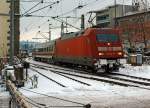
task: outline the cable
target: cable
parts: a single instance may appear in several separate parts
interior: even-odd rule
[[[62,22],[78,30],[80,30],[80,28],[76,27],[71,24],[67,23],[67,22],[62,20],[58,17],[52,17],[52,19],[58,21],[58,22]]]
[[[46,104],[39,103],[33,100],[28,97],[24,97],[26,98],[29,99],[24,101],[30,102],[27,100],[29,100],[38,105],[42,106],[46,106]]]
[[[91,2],[90,2],[84,5],[80,4],[76,7],[71,10],[66,12],[56,16],[60,17],[58,16],[63,16],[68,14],[78,9],[82,9],[84,7],[96,2],[100,0],[96,0]]]
[[[31,92],[37,94],[41,95],[52,98],[64,101],[73,103],[85,106],[85,104],[81,103],[68,100],[59,98],[57,97],[51,96],[44,94],[33,91],[27,89],[21,88],[20,89]]]
[[[84,5],[80,5],[71,10],[66,12],[59,15],[57,15],[57,17],[66,15],[70,13],[71,13],[77,9],[79,9],[83,8]]]
[[[33,22],[26,26],[28,27],[25,27],[31,30],[33,27],[34,26],[36,26],[37,22],[41,22],[42,19],[42,22],[44,18],[42,17],[45,17],[45,16],[40,16],[41,18],[39,19],[35,22]],[[50,8],[46,11],[48,12],[42,12],[46,14],[49,12]],[[40,25],[38,26],[40,26],[44,25],[47,21],[47,19],[45,22]],[[36,16],[34,17],[39,17],[39,16],[33,15],[31,16],[30,17],[34,16],[32,17]],[[23,16],[26,17],[27,16],[28,17],[30,16],[28,15]],[[51,16],[47,16],[46,17],[50,17]]]
[[[40,0],[39,1],[31,0],[33,1],[29,0],[20,0],[20,2],[28,3],[29,2],[33,2],[31,3],[35,2],[39,2]],[[46,2],[43,1],[42,3],[53,3],[49,1],[50,2],[44,1]]]
[[[71,108],[75,107],[75,108],[79,107],[79,108],[84,106],[49,106],[45,108],[53,107],[52,108],[54,107],[59,108],[59,107],[62,108],[60,107],[65,108],[69,107],[69,108],[73,107]]]
[[[43,3],[43,0],[40,1],[40,2],[35,5],[25,12],[24,13],[22,16],[23,16],[30,11],[36,7],[40,4]]]
[[[61,1],[58,1],[54,2],[51,4],[38,9],[27,14],[31,14],[39,11],[46,8],[55,4],[57,4]]]
[[[60,2],[61,1],[63,0],[61,0],[59,1],[53,2],[52,4],[46,6],[39,9],[32,12],[31,13],[39,11],[49,6],[53,6],[52,5]],[[27,28],[33,23],[30,24],[26,27]],[[30,14],[29,12],[28,14]],[[25,15],[24,14],[24,16],[25,16]],[[26,14],[26,16],[27,16],[27,15]],[[33,24],[33,25],[34,25],[35,24]]]
[[[27,100],[24,101],[26,101],[32,105],[38,107],[39,108],[43,108]]]
[[[83,107],[83,106],[48,106],[46,104],[39,103],[27,97],[24,97],[27,98],[28,100],[24,100],[27,101],[29,103],[39,108],[41,108],[40,106],[44,107],[44,108],[49,108],[49,107],[63,107],[64,108],[65,107],[66,108],[66,107]],[[29,99],[30,101],[28,101]],[[31,103],[30,101],[32,101]],[[38,106],[39,104],[40,106]],[[32,102],[33,102],[33,103]],[[36,105],[37,104],[37,105]]]

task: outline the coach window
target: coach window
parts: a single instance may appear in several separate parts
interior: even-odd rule
[[[52,51],[52,45],[50,48],[50,51]]]
[[[50,50],[49,46],[48,48],[47,46],[48,50],[49,52]]]
[[[54,51],[54,46],[52,46],[52,51]]]
[[[50,48],[48,46],[48,51],[50,51]]]
[[[47,48],[47,53],[48,51],[48,46]]]

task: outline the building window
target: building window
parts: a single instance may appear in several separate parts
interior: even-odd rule
[[[109,15],[104,15],[102,16],[97,16],[97,21],[102,20],[104,20],[109,19]]]

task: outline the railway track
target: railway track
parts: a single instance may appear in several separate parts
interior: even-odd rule
[[[55,69],[56,69],[68,71],[72,71],[77,73],[81,72],[80,73],[92,75],[96,76],[100,76],[109,78],[118,80],[130,82],[138,84],[140,84],[148,86],[150,85],[150,79],[146,78],[139,77],[128,75],[117,73],[111,73],[107,74],[103,73],[99,74],[95,73],[91,73],[83,71],[74,70],[61,68],[55,67],[54,68]],[[53,68],[53,67],[48,66],[44,66],[44,67],[49,68]],[[126,78],[122,78],[118,76],[123,76],[128,78],[126,80]],[[133,79],[138,79],[139,81],[134,80],[130,80]],[[131,78],[132,79],[128,79],[129,78]],[[41,65],[36,65],[39,66]],[[144,82],[147,81],[149,82]]]
[[[78,74],[75,74],[66,72],[62,72],[61,69],[57,70],[55,68],[55,70],[49,67],[42,66],[42,67],[38,65],[38,66],[35,67],[37,68],[39,68],[43,69],[57,73],[69,76],[79,77],[81,78],[93,80],[107,83],[112,84],[123,86],[127,87],[131,86],[129,87],[138,87],[138,88],[150,90],[150,82],[145,82],[132,80],[130,79],[120,78],[113,75],[114,76],[104,74],[97,76],[95,74],[91,76],[87,76],[84,72],[84,75],[83,73],[79,73],[81,74],[80,76],[78,71]],[[90,73],[89,75],[91,75]],[[140,77],[139,78],[140,80]]]
[[[80,81],[76,79],[70,77],[59,73],[60,72],[56,72],[51,70],[51,72],[52,72],[59,75],[72,80],[80,83],[88,86],[92,86],[91,85],[82,81]]]
[[[114,76],[110,75],[105,75],[107,74],[103,75],[99,75],[107,78],[123,81],[128,82],[129,82],[137,84],[146,86],[150,86],[150,82],[139,81],[135,80],[131,79],[133,80],[129,79],[123,78],[116,76],[112,75]],[[139,79],[140,79],[140,78],[139,77]]]
[[[126,87],[130,85],[126,84],[124,84],[119,82],[111,81],[103,79],[91,77],[89,77],[82,75],[75,74],[63,72],[49,69],[46,69],[45,70],[54,72],[67,75],[81,78],[93,80],[98,81],[105,82],[110,84],[114,84],[123,86],[127,86]],[[37,66],[37,68],[35,65],[35,68],[45,69],[43,67],[42,68]]]
[[[128,75],[117,73],[109,73],[110,75],[103,73],[99,74],[95,73],[91,73],[84,71],[72,69],[64,68],[60,67],[62,68],[58,67],[48,66],[44,66],[44,67],[57,69],[67,71],[71,71],[79,73],[79,72],[85,74],[93,75],[96,76],[100,76],[109,78],[118,80],[130,82],[143,85],[148,86],[150,85],[150,79],[146,78],[139,77]],[[132,78],[130,79],[128,79],[119,77],[117,76],[123,76],[128,78]],[[133,80],[133,79],[137,79],[141,81],[139,81]],[[144,81],[149,81],[147,82],[142,82]],[[38,66],[40,66],[39,64]]]
[[[81,73],[88,74],[90,73],[82,70],[81,70],[69,68],[62,67],[54,65],[48,65],[50,66],[42,65],[43,67],[57,69],[66,71],[70,71],[73,72],[71,71],[79,73],[80,72]],[[41,65],[33,63],[31,63],[29,64],[35,65],[41,67]]]
[[[62,87],[66,87],[66,86],[60,83],[49,77],[48,77],[37,70],[32,68],[30,68],[31,70],[36,72],[44,77],[57,84]]]
[[[71,77],[65,75],[61,73],[51,70],[50,72],[52,72],[56,74],[64,77],[68,79],[72,80],[76,82],[84,85],[91,86],[90,84],[84,82]],[[31,67],[32,70],[47,78],[50,78],[48,77],[37,70],[32,68]],[[43,69],[48,71],[50,70],[40,67],[42,68],[35,66],[32,67]],[[59,84],[57,81],[57,85],[58,83],[60,86],[60,82]],[[63,86],[61,87],[65,87],[67,86]],[[61,84],[61,86],[62,85],[64,84]],[[54,82],[56,83],[56,81]]]
[[[146,78],[138,77],[130,75],[128,75],[117,73],[109,73],[113,75],[128,77],[129,78],[137,79],[145,81],[150,81],[150,79]]]

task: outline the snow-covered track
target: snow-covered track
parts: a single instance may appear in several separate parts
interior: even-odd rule
[[[136,86],[126,83],[119,81],[112,80],[108,79],[105,79],[105,77],[101,76],[96,77],[92,76],[86,76],[88,75],[81,73],[83,74],[79,73],[81,74],[75,74],[68,72],[70,73],[66,72],[63,72],[59,70],[55,70],[50,68],[48,69],[46,68],[48,67],[44,68],[44,66],[41,66],[41,68],[38,64],[38,66],[33,66],[41,69],[43,69],[47,70],[57,73],[62,74],[63,74],[76,77],[87,79],[98,81],[106,83],[107,83],[115,85],[114,84],[116,85],[128,87],[128,86],[139,87],[137,86]]]
[[[88,86],[92,86],[89,84],[84,82],[71,77],[65,75],[59,72],[53,71],[55,70],[50,70],[50,72],[52,72],[56,74],[64,77],[77,82]],[[42,67],[36,66],[31,66],[33,67],[43,69],[49,71],[48,69]]]
[[[46,78],[55,83],[59,85],[59,86],[66,87],[66,86],[60,83],[49,77],[43,74],[37,70],[33,68],[29,68],[33,71],[36,72]]]
[[[34,63],[32,63],[28,62],[32,65],[33,65],[41,67],[41,66],[46,68],[50,68],[62,70],[67,71],[71,71],[79,73],[79,72],[82,73],[88,74],[90,73],[83,70],[74,69],[70,68],[66,67],[68,68],[64,67],[55,65],[48,65],[50,66],[36,64]]]
[[[62,76],[72,80],[80,83],[88,86],[92,86],[91,85],[82,81],[80,81],[76,79],[70,77],[62,74],[58,72],[52,71],[51,69],[51,72],[55,73]]]
[[[54,68],[56,67],[53,68],[52,66],[48,66],[36,64],[31,63],[33,64],[31,65],[37,66],[42,69],[44,69],[55,72],[56,73],[63,74],[71,76],[78,77],[82,78],[87,79],[98,81],[115,85],[123,86],[128,87],[136,87],[138,88],[150,90],[150,82],[147,82],[137,81],[131,78],[131,79],[122,78],[118,77],[116,77],[112,74],[103,74],[89,73],[85,71],[81,71],[61,68],[60,66],[60,68],[58,67]]]
[[[142,85],[146,86],[150,86],[150,82],[146,82],[133,80],[133,78],[129,79],[123,78],[116,76],[107,74],[103,75],[105,74],[101,75],[102,76],[108,78],[122,81],[129,82]]]
[[[120,76],[124,76],[130,78],[137,79],[145,81],[150,81],[150,79],[141,77],[138,77],[130,75],[123,74],[117,73],[111,73],[109,74]]]

